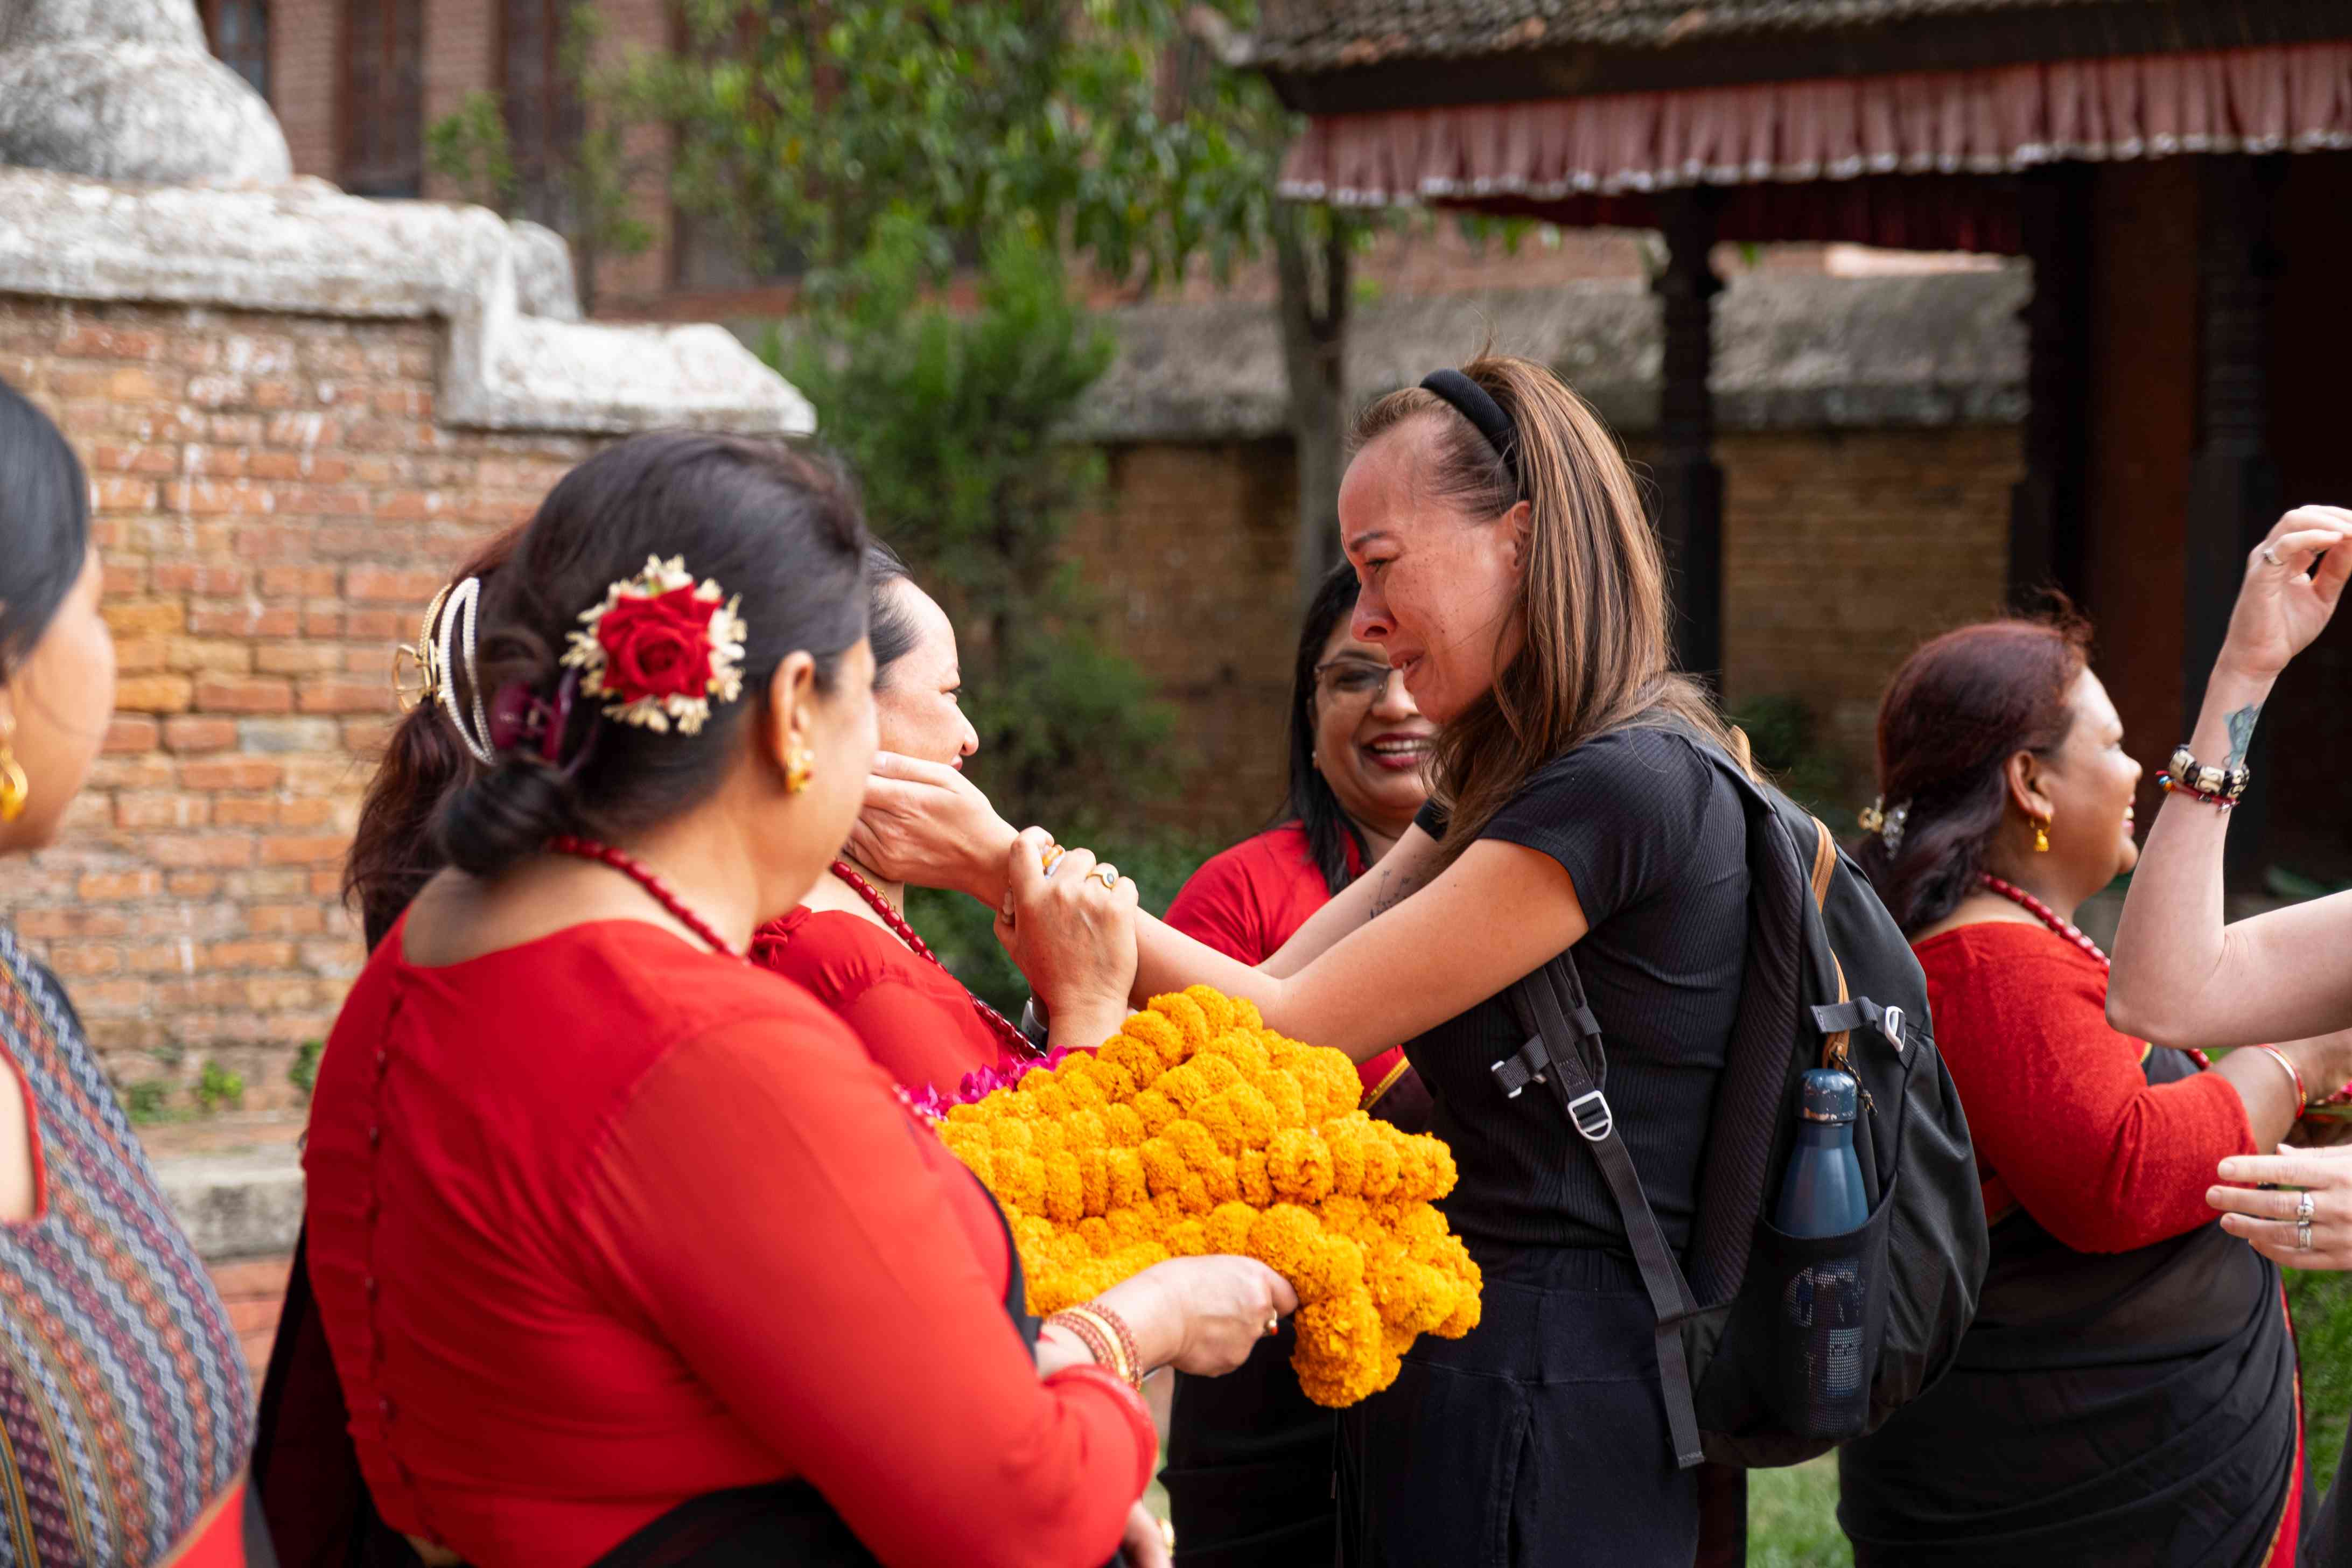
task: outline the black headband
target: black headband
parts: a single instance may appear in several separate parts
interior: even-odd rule
[[[1485,389],[1458,370],[1448,368],[1436,371],[1424,377],[1419,385],[1442,398],[1475,426],[1501,459],[1517,485],[1518,481],[1516,429],[1508,416]]]

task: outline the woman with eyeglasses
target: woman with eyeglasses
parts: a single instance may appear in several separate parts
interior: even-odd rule
[[[1248,965],[1265,963],[1310,917],[1395,846],[1430,795],[1427,770],[1436,732],[1381,650],[1352,637],[1349,623],[1360,592],[1354,570],[1343,563],[1323,581],[1307,610],[1297,647],[1288,724],[1288,793],[1277,824],[1211,858],[1188,881],[1168,910],[1170,926]],[[1290,1365],[1296,1329],[1286,1326],[1234,1373],[1214,1380],[1178,1375],[1165,1471],[1180,1563],[1190,1568],[1235,1568],[1328,1561],[1334,1549],[1333,1415],[1307,1399]],[[1359,1064],[1367,1110],[1418,1131],[1427,1128],[1427,1095],[1397,1047]]]

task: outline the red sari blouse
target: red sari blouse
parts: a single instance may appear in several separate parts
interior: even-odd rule
[[[1185,884],[1168,910],[1166,924],[1254,968],[1271,956],[1332,897],[1321,873],[1312,858],[1303,824],[1294,820],[1243,841],[1206,861]],[[1400,1046],[1357,1065],[1368,1107],[1408,1068]],[[1361,876],[1364,867],[1351,838],[1347,846],[1349,876]]]
[[[1990,921],[1958,927],[1917,943],[1941,1050],[1968,1116],[1990,1221],[2020,1205],[2060,1242],[2080,1252],[2126,1252],[2215,1221],[2204,1196],[2222,1156],[2256,1152],[2242,1100],[2227,1081],[2210,1072],[2152,1087],[2142,1071],[2147,1045],[2114,1031],[2105,1021],[2106,975],[2095,959],[2038,925]]]
[[[1043,1383],[1002,1303],[1010,1268],[1003,1232],[982,1191],[900,1104],[854,1035],[800,988],[642,922],[607,920],[442,968],[409,966],[396,926],[352,990],[320,1065],[305,1159],[311,1279],[367,1482],[390,1525],[453,1548],[476,1568],[588,1563],[681,1502],[709,1491],[795,1477],[810,1480],[876,1555],[891,1563],[1097,1564],[1109,1556],[1151,1470],[1155,1437],[1139,1405],[1083,1367]]]
[[[941,965],[914,952],[896,933],[854,913],[799,907],[760,930],[751,951],[754,963],[801,985],[848,1025],[877,1064],[897,1082],[912,1089],[929,1086],[945,1095],[953,1095],[966,1073],[1000,1065],[1003,1044],[976,1011],[969,991]]]

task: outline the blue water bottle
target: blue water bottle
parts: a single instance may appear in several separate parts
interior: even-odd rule
[[[1866,1414],[1867,1369],[1864,1365],[1866,1293],[1859,1256],[1817,1258],[1793,1270],[1783,1293],[1783,1325],[1790,1373],[1804,1380],[1800,1405],[1810,1435],[1833,1438],[1860,1431]],[[1786,1236],[1805,1239],[1859,1234],[1870,1213],[1853,1137],[1859,1089],[1854,1077],[1835,1068],[1812,1068],[1803,1075],[1797,1139],[1783,1180],[1772,1223]]]

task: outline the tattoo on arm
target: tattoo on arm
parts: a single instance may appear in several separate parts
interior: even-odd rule
[[[2240,708],[2230,714],[2226,721],[2230,747],[2225,767],[2233,768],[2241,764],[2247,754],[2261,709],[2260,702]]]
[[[1400,875],[1384,868],[1380,875],[1368,920],[1376,918],[1401,903],[1421,886],[1420,879],[1411,875]]]

